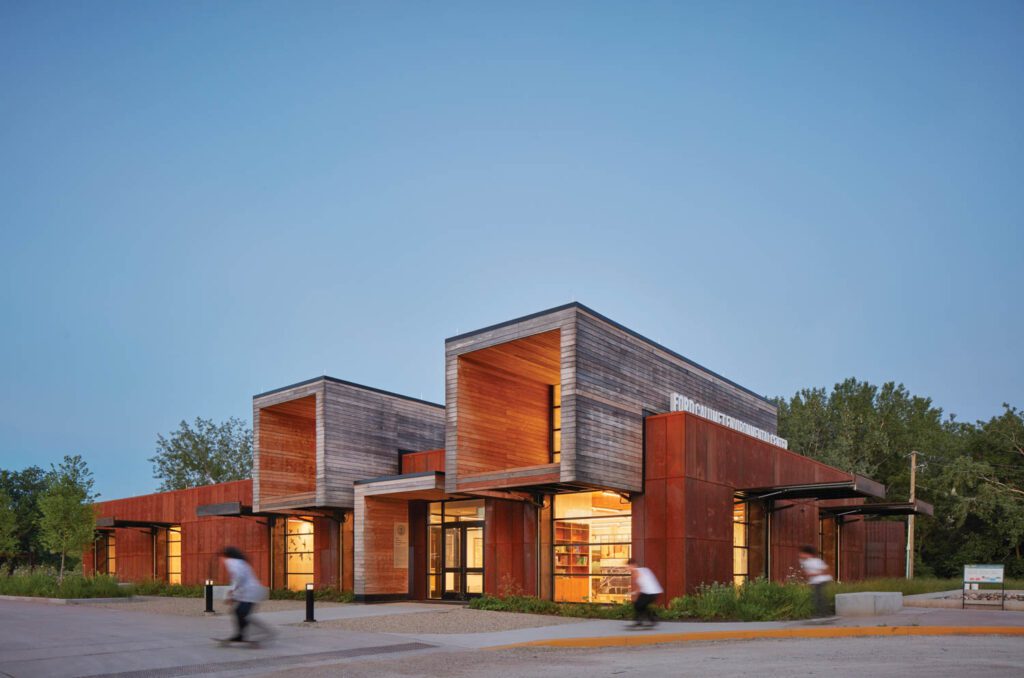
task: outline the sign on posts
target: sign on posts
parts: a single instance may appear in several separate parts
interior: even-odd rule
[[[964,569],[962,593],[962,608],[965,607],[968,590],[981,590],[980,586],[984,584],[999,584],[1001,588],[1000,603],[1002,608],[1005,609],[1005,589],[1004,564],[965,564]]]

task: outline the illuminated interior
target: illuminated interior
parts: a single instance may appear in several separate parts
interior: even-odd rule
[[[167,578],[169,584],[181,584],[181,558],[182,540],[181,525],[169,527],[167,531]]]
[[[553,522],[553,534],[554,600],[563,602],[622,603],[630,598],[630,576],[627,562],[631,553],[631,503],[616,493],[605,491],[556,495],[554,499]]]
[[[289,518],[287,520],[285,540],[286,578],[286,586],[289,590],[298,591],[304,590],[307,583],[313,583],[314,571],[314,529],[313,520],[306,518]]]
[[[105,573],[111,575],[115,575],[117,571],[116,568],[116,535],[112,532],[107,532],[105,535]]]
[[[749,580],[759,578],[767,578],[767,526],[768,516],[764,503],[757,501],[745,501],[737,497],[734,501],[733,522],[733,577],[735,586],[741,586]]]
[[[483,523],[485,512],[483,499],[462,501],[434,502],[429,505],[428,546],[428,598],[462,598],[483,593],[483,575],[484,561],[483,554],[484,534]]]

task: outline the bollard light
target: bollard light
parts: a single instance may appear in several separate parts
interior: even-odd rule
[[[306,594],[306,615],[305,622],[309,622],[311,623],[316,621],[314,617],[314,585],[311,583],[307,583],[305,588]]]
[[[214,614],[213,601],[213,589],[214,581],[208,578],[205,582],[205,613],[210,614]]]

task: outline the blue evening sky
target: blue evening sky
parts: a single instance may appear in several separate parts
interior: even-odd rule
[[[323,374],[443,402],[443,338],[575,299],[760,393],[781,396],[855,376],[878,383],[896,379],[966,421],[991,417],[1005,400],[1024,407],[1024,362],[1021,358],[1024,206],[1024,2],[414,2],[3,2],[0,6],[0,301],[0,468],[48,465],[70,452],[87,458],[104,499],[149,492],[155,438],[196,417],[251,419],[252,394]]]

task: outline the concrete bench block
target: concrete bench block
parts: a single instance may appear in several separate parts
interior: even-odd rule
[[[859,592],[855,593],[837,594],[835,598],[836,616],[847,617],[874,616],[899,613],[903,606],[903,594],[898,592]]]

